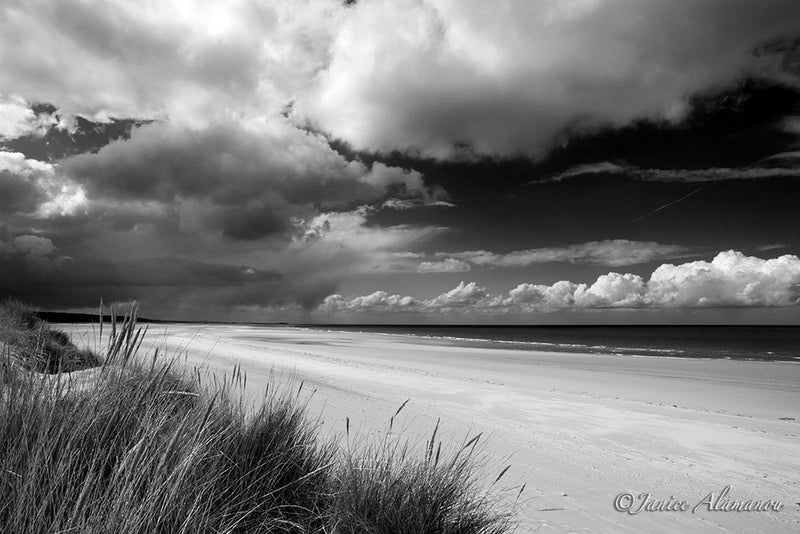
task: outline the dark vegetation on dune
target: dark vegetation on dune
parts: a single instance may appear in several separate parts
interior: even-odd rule
[[[4,357],[12,363],[28,370],[52,374],[60,371],[69,372],[94,367],[100,364],[98,357],[89,350],[78,349],[64,332],[49,327],[47,323],[39,319],[30,308],[14,300],[7,300],[0,305],[0,346]]]
[[[477,479],[476,437],[446,453],[434,435],[420,450],[387,437],[356,446],[348,435],[345,447],[321,438],[313,421],[308,419],[299,393],[279,384],[269,384],[260,406],[246,406],[237,393],[246,380],[240,369],[212,380],[196,369],[192,374],[154,356],[147,358],[137,356],[141,335],[132,316],[123,323],[107,326],[107,347],[100,356],[76,348],[65,334],[42,324],[20,305],[6,302],[0,312],[0,533],[171,533],[242,532],[370,534],[501,534],[513,530],[509,514],[498,506],[496,493],[486,493]],[[94,365],[87,373],[65,373]]]

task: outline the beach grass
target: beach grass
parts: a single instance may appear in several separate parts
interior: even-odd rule
[[[38,319],[31,308],[15,300],[10,299],[0,303],[0,348],[9,363],[33,371],[48,373],[69,372],[99,366],[99,360],[95,354],[85,349],[78,349],[64,332],[50,328],[47,323]]]
[[[107,349],[99,356],[76,348],[65,335],[42,324],[18,304],[4,304],[1,310],[3,350],[0,392],[0,533],[288,532],[397,534],[501,534],[512,531],[511,515],[480,482],[481,463],[475,455],[477,437],[449,451],[434,435],[420,448],[392,436],[359,441],[348,435],[344,446],[322,437],[314,420],[309,418],[298,391],[272,381],[258,406],[247,405],[237,393],[246,379],[240,369],[210,381],[197,370],[190,372],[170,360],[138,354],[143,332],[136,327],[134,311],[123,322],[110,324]],[[87,368],[92,361],[95,369],[68,375],[67,369]],[[78,374],[89,374],[88,379],[76,379]]]

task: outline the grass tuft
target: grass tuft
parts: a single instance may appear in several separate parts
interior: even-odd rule
[[[497,495],[487,493],[481,486],[480,467],[482,463],[477,454],[478,436],[469,439],[464,446],[452,453],[443,453],[441,441],[435,447],[436,429],[422,451],[409,443],[395,440],[389,432],[362,447],[348,448],[332,477],[333,509],[338,532],[349,534],[364,533],[387,534],[438,533],[445,534],[501,534],[512,530],[511,517],[498,502]]]

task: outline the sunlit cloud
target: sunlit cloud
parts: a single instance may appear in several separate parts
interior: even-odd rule
[[[591,284],[560,281],[551,285],[530,283],[519,284],[504,295],[491,293],[474,282],[461,282],[456,288],[430,299],[424,300],[378,292],[372,297],[345,297],[339,294],[328,296],[316,310],[318,314],[343,313],[382,313],[430,315],[444,313],[471,316],[503,314],[518,315],[564,310],[705,308],[720,307],[776,307],[796,305],[800,300],[800,258],[791,254],[765,260],[732,250],[718,253],[711,261],[697,261],[677,265],[665,264],[658,266],[647,279],[635,274],[611,272],[600,276]],[[380,293],[379,306],[373,309],[370,304]]]

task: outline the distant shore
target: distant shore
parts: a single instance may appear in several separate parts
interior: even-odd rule
[[[800,362],[800,326],[790,325],[538,325],[468,325],[464,324],[442,325],[420,324],[360,324],[340,323],[334,324],[250,323],[175,321],[138,317],[138,323],[162,325],[169,324],[300,328],[336,332],[359,332],[367,334],[408,335],[425,338],[434,343],[467,343],[480,348],[493,348],[495,344],[502,344],[509,348],[524,350],[623,355],[715,359],[732,359]],[[52,323],[87,324],[99,324],[100,314],[47,311],[38,311],[39,318]],[[110,321],[110,315],[103,315],[103,321]]]
[[[792,363],[676,358],[633,358],[622,356],[518,350],[412,336],[286,327],[174,324],[152,326],[143,346],[164,348],[168,353],[181,354],[186,364],[221,371],[239,363],[247,374],[248,394],[257,399],[272,371],[304,381],[304,392],[316,391],[308,400],[311,412],[321,414],[323,430],[343,436],[346,423],[364,433],[385,431],[389,418],[407,398],[404,425],[424,438],[441,418],[442,434],[460,438],[468,431],[483,432],[496,464],[512,465],[503,482],[510,487],[526,483],[521,512],[526,522],[521,531],[538,528],[541,533],[570,531],[635,532],[797,532],[796,500],[800,467],[800,367]],[[785,510],[731,514],[708,511],[627,514],[614,509],[615,497],[625,492],[636,494],[651,492],[654,498],[699,500],[730,485],[734,497],[783,501]],[[89,325],[60,325],[78,341],[91,345],[93,333]]]

